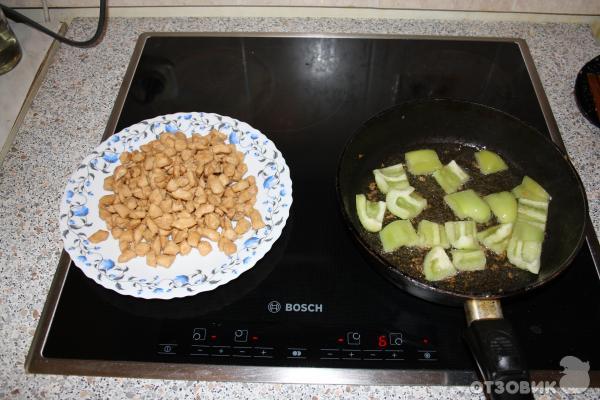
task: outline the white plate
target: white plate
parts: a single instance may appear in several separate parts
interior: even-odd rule
[[[118,293],[146,299],[156,298],[165,299],[184,297],[211,290],[230,281],[251,268],[268,252],[275,241],[279,238],[287,219],[292,201],[292,184],[288,168],[284,159],[273,143],[261,133],[247,124],[231,118],[214,114],[192,112],[161,116],[138,123],[110,137],[85,158],[70,178],[61,202],[59,223],[65,247],[75,264],[87,276],[101,285]],[[244,152],[249,175],[256,176],[258,192],[255,206],[263,217],[266,227],[259,230],[252,230],[236,241],[238,252],[229,257],[218,250],[216,244],[211,242],[214,251],[202,258],[196,249],[186,256],[178,255],[170,268],[146,266],[145,257],[138,257],[123,264],[116,262],[119,254],[118,241],[111,236],[105,241],[95,245],[86,239],[99,229],[108,229],[98,214],[98,199],[109,192],[103,189],[104,178],[109,177],[120,163],[119,156],[122,152],[136,150],[142,145],[156,139],[162,133],[180,131],[190,136],[194,133],[205,135],[213,128],[228,134],[227,142],[235,144],[238,149]]]

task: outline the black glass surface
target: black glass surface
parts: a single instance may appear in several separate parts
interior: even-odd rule
[[[451,98],[473,101],[506,111],[548,135],[542,113],[518,46],[510,42],[386,39],[170,37],[150,37],[145,46],[117,126],[117,131],[146,118],[179,111],[215,112],[245,121],[271,138],[284,155],[291,172],[294,200],[284,233],[264,259],[241,277],[211,292],[169,301],[136,299],[103,289],[71,265],[43,353],[45,357],[89,359],[265,365],[418,369],[473,370],[474,365],[460,336],[466,324],[463,310],[429,303],[402,292],[376,273],[362,257],[341,218],[335,195],[335,173],[339,155],[347,139],[362,122],[392,105],[419,98]],[[586,244],[566,273],[537,292],[503,302],[505,315],[514,325],[531,369],[558,370],[560,358],[570,354],[600,366],[598,345],[600,308],[599,278]]]

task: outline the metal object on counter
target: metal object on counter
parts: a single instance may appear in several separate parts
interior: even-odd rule
[[[1,8],[0,9],[0,75],[4,74],[13,69],[18,64],[22,57],[22,51],[18,41],[8,22],[8,21]]]
[[[574,92],[576,103],[581,113],[595,126],[600,127],[600,56],[597,56],[585,64],[576,76],[575,83],[575,88]]]

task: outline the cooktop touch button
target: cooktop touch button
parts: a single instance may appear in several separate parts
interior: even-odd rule
[[[273,358],[273,354],[274,348],[272,347],[254,347],[252,350],[252,354],[254,358]]]
[[[236,329],[234,333],[234,341],[237,342],[244,343],[248,341],[248,330],[246,329]]]
[[[251,347],[239,347],[235,346],[237,347],[233,347],[233,357],[243,358],[247,358],[251,357]]]
[[[191,356],[208,356],[209,354],[209,346],[205,345],[192,345],[192,350],[190,353]]]
[[[389,361],[404,361],[403,350],[385,350],[383,356],[384,360]]]
[[[295,347],[293,348],[288,348],[287,357],[289,359],[306,359],[307,355],[307,349],[305,348],[299,348]]]
[[[158,345],[158,354],[163,355],[175,355],[178,344],[172,343],[162,343]]]
[[[361,350],[353,349],[342,349],[342,359],[347,360],[360,360],[361,358]]]
[[[340,357],[340,350],[338,349],[332,349],[328,348],[330,349],[320,349],[320,359],[325,360],[338,360]]]
[[[202,341],[206,340],[206,328],[194,328],[192,334],[192,340],[195,341]]]
[[[370,360],[374,361],[383,359],[383,351],[379,349],[376,349],[372,350],[366,350],[362,351],[362,355],[364,360]]]
[[[350,345],[360,345],[361,341],[361,336],[359,332],[347,332],[347,344]]]
[[[419,359],[417,360],[422,361],[437,361],[437,351],[433,350],[417,350]]]
[[[210,350],[211,356],[214,357],[229,357],[231,354],[231,350],[230,346],[212,346]]]
[[[403,338],[402,333],[398,332],[390,332],[389,335],[389,341],[390,345],[394,346],[398,346],[402,345],[403,341]]]

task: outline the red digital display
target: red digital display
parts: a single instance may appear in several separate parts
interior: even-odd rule
[[[214,341],[217,339],[217,336],[215,335],[211,335],[210,338],[213,342]]]
[[[337,341],[339,344],[343,344],[344,342],[344,338],[341,337],[337,339]]]
[[[258,341],[259,339],[259,337],[257,336],[252,336],[251,339],[253,341]]]
[[[388,342],[387,337],[386,335],[381,335],[379,336],[378,337],[378,347],[383,348],[387,347],[388,346]]]

